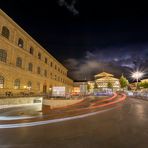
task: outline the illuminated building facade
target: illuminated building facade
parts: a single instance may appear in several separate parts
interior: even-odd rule
[[[73,90],[73,94],[83,94],[81,95],[86,94],[87,94],[87,90],[88,92],[87,87],[87,81],[85,80],[83,81],[75,81],[74,84]]]
[[[90,86],[90,92],[91,92],[95,89],[97,89],[99,91],[104,91],[108,89],[109,88],[109,82],[111,86],[110,87],[112,89],[116,91],[117,90],[119,90],[120,86],[120,84],[119,79],[113,77],[113,75],[105,72],[101,72],[103,73],[100,73],[96,75],[95,76],[95,81],[89,81],[88,83]]]
[[[65,86],[67,91],[71,92],[73,85],[73,81],[69,78],[67,76],[67,72],[68,70],[38,43],[28,34],[19,26],[8,16],[1,10],[0,11],[0,94],[4,94],[9,91],[16,94],[22,92],[26,91],[30,91],[36,93],[47,93],[51,91],[53,86]]]
[[[142,83],[147,82],[148,84],[148,79],[142,79],[141,81]]]

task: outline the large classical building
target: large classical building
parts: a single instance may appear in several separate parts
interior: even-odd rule
[[[109,87],[111,87],[114,91],[119,90],[120,86],[120,84],[119,79],[115,78],[112,74],[104,72],[100,73],[96,75],[95,76],[95,81],[89,81],[88,83],[90,86],[91,93],[94,89],[97,89],[99,91],[104,91],[108,90]],[[109,86],[110,85],[112,86]]]
[[[67,68],[66,68],[48,52],[27,33],[18,25],[7,15],[1,10],[0,11],[0,94],[3,94],[9,91],[13,93],[19,93],[24,91],[28,91],[28,90],[35,93],[47,93],[51,91],[53,86],[65,86],[67,91],[71,91],[72,90],[73,82],[71,79],[67,77]]]

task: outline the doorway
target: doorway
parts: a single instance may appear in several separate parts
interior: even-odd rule
[[[47,93],[47,85],[45,83],[43,86],[43,93]]]

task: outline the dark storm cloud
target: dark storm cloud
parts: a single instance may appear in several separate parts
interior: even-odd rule
[[[91,51],[86,51],[85,56],[80,59],[78,59],[70,58],[65,61],[65,63],[70,70],[70,76],[77,80],[88,79],[92,79],[94,74],[97,74],[98,72],[105,71],[115,74],[116,76],[120,76],[123,73],[128,76],[130,74],[129,72],[138,69],[145,69],[147,68],[148,56],[148,45],[139,45],[135,46],[131,46],[119,48],[108,48],[96,49],[90,52]]]
[[[61,6],[65,6],[69,11],[73,13],[73,15],[78,15],[79,13],[79,11],[75,8],[76,0],[70,0],[69,4],[66,0],[60,0],[58,2],[60,7]]]

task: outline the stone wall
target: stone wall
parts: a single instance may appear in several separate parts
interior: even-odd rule
[[[51,109],[56,108],[64,107],[78,103],[82,101],[83,101],[83,99],[75,100],[52,100],[44,99],[43,101],[43,105],[48,106],[50,106]]]
[[[42,103],[42,97],[21,97],[19,98],[1,98],[0,101],[0,106],[5,105],[20,105],[23,104],[21,105],[26,104],[31,104],[38,103]],[[37,101],[40,100],[41,100],[41,102]]]

